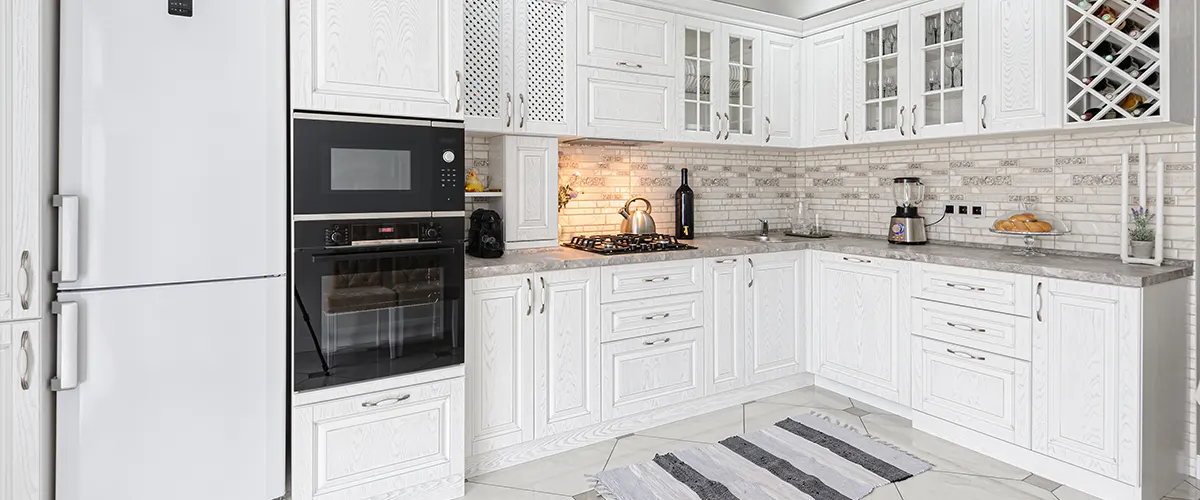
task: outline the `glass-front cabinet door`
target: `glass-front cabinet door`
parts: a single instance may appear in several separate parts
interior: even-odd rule
[[[917,137],[955,136],[975,133],[978,129],[980,109],[987,103],[980,103],[977,58],[978,29],[978,8],[975,0],[936,0],[910,8],[911,53],[915,59],[909,74],[909,88],[913,90],[907,117],[907,133]]]
[[[908,79],[909,51],[910,46],[907,11],[899,11],[856,23],[855,64],[855,118],[852,122],[855,127],[854,137],[856,142],[871,142],[902,139],[910,136],[910,130],[904,126],[912,124],[909,120],[910,92]]]
[[[732,143],[753,144],[761,143],[763,131],[763,112],[761,98],[762,54],[761,50],[762,32],[731,25],[724,25],[723,36],[726,51],[724,61],[724,65],[728,72],[726,93],[727,101],[726,110],[721,112],[725,122],[725,132],[722,137],[723,141]]]
[[[677,54],[681,61],[677,66],[676,84],[680,86],[679,92],[678,123],[682,124],[679,138],[686,141],[715,142],[724,139],[725,123],[723,89],[724,66],[720,63],[724,58],[720,23],[707,20],[680,16],[677,20],[678,42]]]

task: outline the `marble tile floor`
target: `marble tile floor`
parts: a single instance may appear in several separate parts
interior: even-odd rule
[[[587,475],[652,459],[655,454],[674,451],[767,427],[788,416],[815,411],[825,414],[870,435],[889,441],[935,465],[934,469],[905,481],[877,488],[866,500],[942,500],[948,498],[967,498],[978,500],[1096,500],[1090,496],[1002,462],[912,429],[909,421],[826,390],[810,387],[720,410],[616,439],[595,444],[546,458],[468,479],[465,500],[600,500],[591,488]],[[1165,498],[1175,500],[1200,500],[1200,489],[1193,480],[1182,484]]]

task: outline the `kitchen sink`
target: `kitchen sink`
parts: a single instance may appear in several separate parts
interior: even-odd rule
[[[798,240],[799,238],[775,234],[766,236],[756,235],[752,235],[734,236],[730,238],[743,241],[761,242],[764,243],[772,243],[789,242]]]

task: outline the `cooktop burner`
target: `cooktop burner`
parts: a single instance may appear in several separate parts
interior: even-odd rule
[[[577,236],[572,238],[570,242],[563,242],[561,246],[600,254],[607,254],[642,253],[675,250],[695,249],[696,247],[679,242],[674,236],[662,234],[622,234],[620,235],[607,235]]]

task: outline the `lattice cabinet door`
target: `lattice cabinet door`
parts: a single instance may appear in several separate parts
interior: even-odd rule
[[[575,49],[576,6],[574,0],[516,0],[515,47],[515,105],[514,130],[519,133],[558,135],[574,134],[576,123]]]
[[[1194,83],[1191,77],[1194,63],[1194,0],[1063,0],[1065,32],[1065,123],[1067,127],[1128,122],[1163,122],[1191,123]]]
[[[514,88],[513,33],[515,9],[513,0],[464,0],[464,27],[465,37],[464,64],[465,114],[466,126],[470,131],[505,133],[515,130],[516,120],[516,92]]]
[[[909,47],[912,64],[908,75],[911,99],[903,102],[909,105],[908,113],[903,113],[902,126],[911,137],[925,138],[975,134],[980,127],[980,111],[987,103],[981,102],[979,75],[979,13],[977,0],[936,0],[911,7]]]

